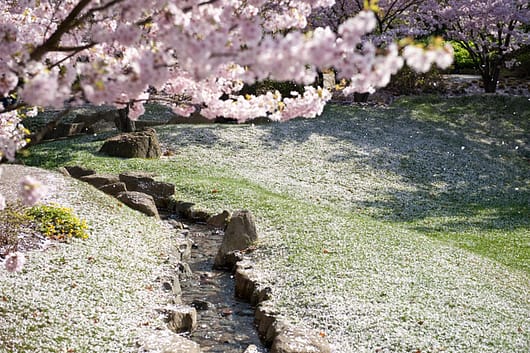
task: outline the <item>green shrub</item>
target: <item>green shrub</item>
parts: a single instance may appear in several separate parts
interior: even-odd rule
[[[88,238],[87,227],[86,222],[77,218],[73,213],[71,209],[64,207],[41,205],[27,209],[26,214],[39,224],[39,230],[46,236],[56,240],[67,241],[73,237],[84,239]]]
[[[459,72],[468,70],[474,70],[475,64],[471,56],[467,50],[459,43],[454,41],[450,42],[454,50],[454,61],[453,65],[456,72]]]
[[[440,93],[445,92],[446,88],[442,75],[437,69],[432,69],[426,73],[418,73],[407,66],[404,66],[397,74],[393,76],[390,83],[386,88],[390,91],[400,95],[406,95],[420,93]]]

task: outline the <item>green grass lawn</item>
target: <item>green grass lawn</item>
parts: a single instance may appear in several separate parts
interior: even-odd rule
[[[165,126],[157,129],[164,148],[174,150],[175,156],[159,160],[131,160],[108,158],[97,153],[105,136],[88,136],[34,146],[24,161],[28,164],[49,168],[77,164],[104,172],[139,170],[156,172],[160,179],[175,183],[179,198],[195,202],[213,211],[248,208],[255,214],[262,239],[255,260],[265,282],[274,284],[274,305],[292,321],[306,323],[325,332],[334,344],[337,352],[417,352],[497,352],[501,351],[526,352],[530,344],[530,302],[527,294],[530,290],[530,177],[528,141],[530,106],[528,99],[478,96],[460,98],[418,97],[399,99],[391,108],[329,106],[321,118],[309,120],[301,119],[282,124],[252,125]]]

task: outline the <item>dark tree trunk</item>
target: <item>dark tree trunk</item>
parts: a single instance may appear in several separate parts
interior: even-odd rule
[[[482,79],[484,87],[485,93],[495,93],[497,88],[498,81],[500,73],[500,67],[501,66],[497,65],[490,71],[492,72],[483,72],[482,75]]]
[[[115,124],[118,130],[122,132],[134,132],[136,129],[135,122],[130,119],[129,120],[128,114],[129,110],[129,106],[126,106],[126,107],[122,109],[118,109],[118,117],[115,118]]]

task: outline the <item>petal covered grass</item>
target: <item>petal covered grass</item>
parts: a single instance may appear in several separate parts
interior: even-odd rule
[[[212,211],[249,208],[256,216],[262,240],[254,259],[264,281],[274,286],[273,304],[289,321],[310,325],[325,334],[333,343],[335,352],[527,352],[530,345],[530,216],[530,180],[528,136],[530,116],[530,102],[525,98],[477,96],[458,98],[424,97],[400,99],[391,107],[328,107],[322,117],[311,120],[296,120],[281,124],[253,125],[166,126],[157,129],[164,148],[172,151],[172,156],[157,160],[128,160],[108,158],[97,153],[103,136],[91,136],[39,145],[32,149],[26,163],[52,168],[67,164],[78,164],[104,172],[139,170],[156,172],[162,179],[176,184],[179,199],[196,202]]]
[[[31,175],[47,184],[50,191],[44,202],[60,204],[71,209],[87,223],[89,237],[85,239],[72,238],[69,243],[58,243],[44,251],[31,251],[26,253],[27,262],[19,273],[0,272],[0,352],[97,352],[106,353],[137,352],[136,340],[165,325],[156,309],[170,301],[169,294],[163,290],[159,279],[171,273],[166,262],[171,247],[173,234],[155,221],[123,206],[115,200],[84,183],[65,178],[58,174],[34,169]],[[9,171],[21,166],[4,166],[4,175]]]

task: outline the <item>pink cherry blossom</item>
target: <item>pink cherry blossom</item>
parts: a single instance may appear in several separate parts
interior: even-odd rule
[[[98,1],[62,0],[59,7],[56,0],[20,1],[0,1],[0,97],[15,94],[19,100],[9,106],[0,105],[0,156],[12,160],[16,150],[25,144],[24,129],[20,122],[19,110],[38,106],[59,108],[87,102],[96,105],[110,104],[120,108],[129,107],[129,117],[135,119],[143,113],[143,104],[147,99],[166,104],[177,113],[186,116],[197,110],[206,118],[227,117],[243,123],[257,117],[268,117],[273,120],[283,121],[297,117],[314,117],[321,113],[324,105],[332,97],[326,90],[312,86],[319,70],[333,67],[340,78],[350,81],[347,92],[369,92],[388,83],[391,75],[401,68],[404,60],[396,45],[389,43],[413,22],[409,17],[416,18],[419,1],[379,0],[381,11],[375,13],[364,9],[364,1],[326,0],[221,0],[209,1],[169,0],[119,1],[102,2]],[[240,92],[244,85],[267,79],[295,82],[306,87],[304,92],[283,97],[277,92],[243,96]],[[450,60],[449,51],[431,47],[421,53],[411,48],[403,52],[409,64],[425,71],[433,63],[445,68]],[[325,13],[334,4],[348,6],[345,17],[333,18],[319,28],[312,15]],[[24,179],[21,197],[29,204],[35,203],[43,191],[34,180]],[[151,97],[146,93],[148,89],[160,93]]]
[[[29,206],[33,206],[46,194],[47,188],[36,179],[28,175],[28,176],[23,177],[20,183],[21,188],[19,194],[21,199],[23,203]]]

